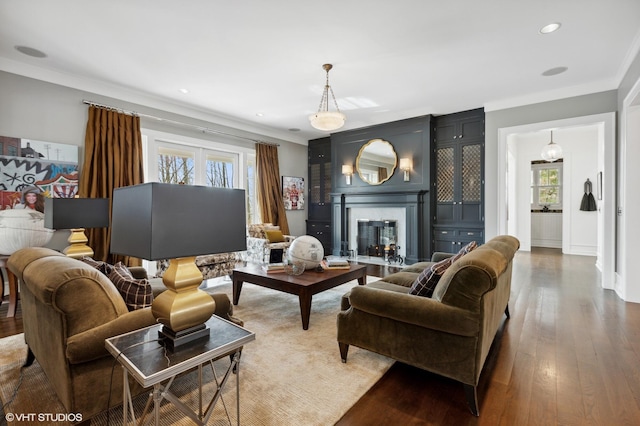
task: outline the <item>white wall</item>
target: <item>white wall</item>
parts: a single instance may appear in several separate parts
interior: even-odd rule
[[[640,281],[638,277],[640,273],[640,245],[636,244],[640,237],[640,224],[637,219],[640,215],[640,200],[638,196],[636,187],[640,177],[640,169],[638,165],[640,158],[640,51],[636,55],[622,80],[618,89],[619,118],[620,134],[620,144],[618,152],[618,193],[619,203],[617,243],[617,271],[615,287],[617,293],[625,300],[640,303]]]
[[[640,264],[638,257],[640,253],[637,242],[640,237],[640,221],[638,221],[638,215],[640,211],[640,197],[638,197],[636,185],[640,180],[640,167],[637,162],[640,157],[640,77],[633,89],[626,98],[622,113],[622,131],[619,157],[620,169],[619,218],[618,249],[621,254],[618,258],[618,266],[615,289],[622,299],[640,303]]]
[[[585,181],[588,177],[595,186],[598,169],[598,126],[589,126],[554,129],[554,141],[562,147],[564,153],[563,164],[563,226],[562,245],[564,253],[571,254],[597,256],[598,236],[597,212],[585,212],[578,210],[584,193],[583,188]],[[550,139],[550,130],[519,134],[513,134],[508,137],[507,147],[513,162],[508,171],[515,175],[515,183],[508,196],[508,205],[514,204],[509,220],[513,217],[517,225],[508,227],[521,242],[521,250],[530,250],[531,246],[530,177],[531,161],[540,160],[540,152]]]

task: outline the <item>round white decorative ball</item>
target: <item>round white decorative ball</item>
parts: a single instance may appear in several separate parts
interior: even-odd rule
[[[324,255],[324,249],[320,241],[314,237],[308,235],[304,235],[296,238],[287,250],[287,256],[291,259],[297,261],[304,261],[306,270],[315,269],[321,262]]]

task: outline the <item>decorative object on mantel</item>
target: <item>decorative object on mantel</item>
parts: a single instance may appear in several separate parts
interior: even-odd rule
[[[85,228],[103,228],[109,226],[109,198],[47,198],[45,201],[45,227],[52,229],[70,229],[71,233],[68,239],[69,245],[62,252],[71,258],[94,257],[94,250],[86,244],[88,240],[85,234]]]
[[[557,144],[553,141],[553,131],[551,131],[551,135],[550,142],[542,149],[541,155],[544,160],[548,162],[553,162],[563,157],[563,152],[561,146]]]
[[[332,89],[329,84],[329,71],[333,68],[332,64],[325,64],[321,67],[326,71],[326,83],[324,87],[323,93],[319,107],[318,112],[309,116],[310,123],[315,129],[326,131],[333,131],[339,129],[344,126],[347,117],[342,113],[340,111]],[[336,111],[329,111],[328,102],[329,104],[329,91],[334,103]]]
[[[592,184],[588,177],[584,184],[584,193],[581,204],[580,209],[582,211],[597,211],[597,205],[594,197],[592,193]]]
[[[54,231],[44,227],[45,215],[38,211],[30,209],[7,209],[0,211],[0,254],[9,255],[22,248],[31,247],[38,247],[46,245],[52,238]]]
[[[349,164],[346,164],[342,165],[342,174],[345,175],[347,185],[351,185],[352,181],[353,170],[353,166]]]
[[[171,259],[168,270],[163,274],[163,283],[168,289],[153,299],[152,312],[157,321],[164,325],[159,334],[168,349],[177,350],[182,346],[209,336],[210,331],[205,323],[215,311],[215,303],[210,295],[199,289],[204,277],[194,262],[197,255],[233,252],[246,250],[246,232],[245,191],[238,189],[157,183],[147,183],[115,189],[113,193],[111,236],[111,253],[151,260]]]

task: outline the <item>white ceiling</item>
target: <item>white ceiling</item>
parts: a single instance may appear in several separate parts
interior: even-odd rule
[[[0,70],[15,73],[237,127],[257,129],[266,135],[300,143],[328,134],[311,128],[307,116],[318,109],[325,76],[322,63],[334,64],[329,79],[341,109],[347,116],[346,130],[428,114],[444,114],[482,107],[491,110],[617,88],[640,45],[640,0],[467,0],[445,1],[419,0],[328,0],[313,3],[305,0],[245,0],[241,1],[195,0],[180,2],[173,0],[100,1],[78,0],[3,0],[0,4]],[[16,44],[38,49],[48,56],[39,60],[16,51]],[[551,22],[561,22],[560,31],[541,36],[537,30]],[[569,67],[563,74],[546,77],[541,73],[554,67]]]

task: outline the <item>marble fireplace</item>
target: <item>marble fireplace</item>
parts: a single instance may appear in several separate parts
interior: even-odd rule
[[[404,248],[406,241],[406,215],[405,208],[356,208],[347,208],[348,224],[348,232],[347,247],[350,257],[377,257],[387,261],[391,250],[396,250],[398,255],[405,257],[406,253]]]
[[[398,254],[404,258],[405,263],[409,264],[428,259],[430,255],[430,243],[429,208],[425,190],[416,192],[372,193],[352,193],[332,194],[332,209],[333,255],[343,256],[357,255],[358,247],[358,221],[394,222],[396,242],[398,249]]]

